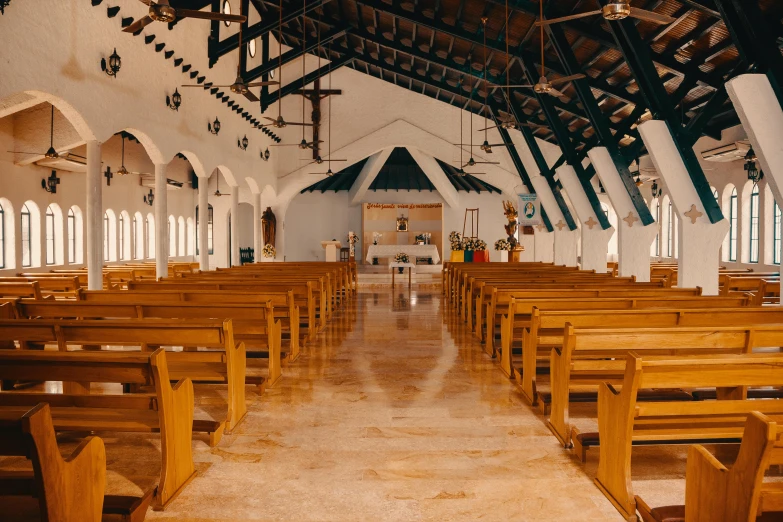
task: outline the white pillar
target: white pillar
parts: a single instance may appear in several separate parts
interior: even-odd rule
[[[239,187],[235,186],[231,188],[231,258],[231,264],[237,266],[241,265],[240,260],[239,232],[240,222],[238,209],[239,199]]]
[[[208,178],[199,178],[199,191],[198,196],[199,202],[198,206],[199,210],[199,219],[198,228],[199,242],[198,246],[199,252],[199,267],[201,271],[209,271],[208,233]]]
[[[679,233],[678,286],[683,288],[702,287],[704,295],[718,295],[719,250],[729,227],[728,221],[724,219],[714,224],[710,222],[674,141],[665,122],[657,120],[650,120],[641,124],[638,128],[657,171],[662,177],[672,201],[673,207],[679,218]]]
[[[166,173],[167,165],[163,164],[155,164],[155,190],[154,197],[156,236],[156,278],[164,278],[168,276],[168,269],[169,243],[168,232],[169,226],[167,206],[167,180]]]
[[[595,147],[587,153],[607,193],[618,218],[618,276],[623,277],[635,276],[637,281],[644,282],[650,282],[650,249],[658,230],[658,223],[654,222],[646,226],[642,226],[639,215],[606,148],[602,147]]]
[[[569,196],[570,200],[581,223],[581,270],[593,270],[599,273],[607,273],[607,264],[608,244],[615,231],[613,227],[603,230],[600,225],[598,218],[572,166],[565,165],[557,169],[558,176]]]
[[[577,263],[579,230],[570,231],[564,217],[558,205],[546,179],[540,175],[536,175],[530,178],[537,195],[554,228],[554,248],[553,263],[557,265],[576,267]],[[539,249],[537,243],[536,248],[536,257],[538,257]],[[545,253],[541,252],[542,258]]]
[[[88,286],[88,290],[103,290],[102,270],[103,266],[103,215],[101,161],[101,143],[93,140],[86,143],[86,154],[87,158],[86,173],[86,213]]]
[[[536,227],[533,239],[533,261],[545,263],[554,263],[554,233],[548,232],[546,228],[542,223]]]
[[[262,250],[264,246],[263,241],[263,230],[261,224],[261,216],[263,212],[261,205],[261,193],[253,193],[254,234],[254,262],[261,262]]]

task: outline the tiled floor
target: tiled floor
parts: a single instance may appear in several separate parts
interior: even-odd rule
[[[310,344],[299,361],[284,369],[284,382],[261,397],[253,397],[249,415],[237,431],[212,450],[198,442],[199,475],[166,512],[149,514],[148,520],[234,521],[255,520],[439,520],[609,521],[622,519],[578,464],[558,444],[542,422],[522,400],[491,359],[483,355],[478,343],[443,305],[439,290],[422,293],[385,290],[361,293],[327,327],[314,344]]]

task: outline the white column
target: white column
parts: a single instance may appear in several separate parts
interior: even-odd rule
[[[209,271],[208,233],[208,178],[199,178],[199,191],[198,196],[199,202],[198,206],[199,210],[199,219],[198,228],[199,242],[198,246],[199,252],[199,267],[201,271]]]
[[[254,262],[261,262],[262,250],[264,246],[263,241],[263,230],[261,224],[261,216],[263,212],[261,205],[261,193],[253,193],[254,235]]]
[[[167,206],[167,180],[166,173],[167,165],[163,164],[155,164],[155,188],[154,197],[156,236],[156,278],[166,278],[168,274],[169,239],[168,234],[169,224]]]
[[[662,177],[672,201],[673,207],[679,218],[679,233],[678,286],[683,288],[702,287],[704,295],[718,295],[719,250],[729,227],[728,221],[724,219],[714,224],[710,222],[674,141],[665,122],[657,120],[650,120],[641,124],[638,128],[657,171]]]
[[[531,181],[538,197],[547,214],[554,229],[554,248],[553,263],[557,265],[576,267],[577,261],[579,230],[570,231],[547,181],[542,175],[531,176]],[[536,254],[537,260],[543,260],[544,252],[539,259],[539,245],[536,243]]]
[[[239,228],[240,226],[240,222],[238,210],[239,186],[235,186],[231,188],[231,264],[239,267],[240,263]]]
[[[102,270],[103,266],[103,215],[101,161],[101,143],[95,140],[86,142],[86,154],[87,158],[86,173],[86,226],[87,234],[86,243],[87,247],[86,251],[88,274],[88,290],[103,290]]]
[[[545,263],[554,263],[554,233],[548,232],[545,226],[542,224],[536,227],[533,239],[534,246],[533,249],[533,261]]]
[[[615,231],[613,227],[603,230],[600,225],[598,217],[595,212],[573,167],[569,165],[565,165],[557,169],[558,176],[569,196],[570,200],[581,223],[581,270],[593,270],[599,273],[607,273],[607,264],[608,244]]]
[[[646,226],[642,226],[639,215],[606,148],[602,147],[595,147],[587,153],[607,193],[618,218],[618,276],[623,277],[635,276],[637,281],[644,282],[650,282],[650,249],[658,230],[658,223],[654,222]]]

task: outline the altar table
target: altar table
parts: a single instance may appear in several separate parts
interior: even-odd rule
[[[373,258],[389,257],[392,258],[398,253],[406,253],[410,258],[415,260],[416,257],[427,258],[432,258],[434,264],[439,264],[440,258],[436,245],[369,245],[367,254],[366,261],[371,263]]]

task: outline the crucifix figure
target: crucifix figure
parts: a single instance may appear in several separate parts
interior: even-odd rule
[[[341,89],[335,89],[329,90],[320,88],[320,78],[315,80],[313,89],[301,89],[293,92],[293,94],[301,95],[311,102],[312,108],[311,120],[314,125],[312,133],[313,151],[313,160],[317,159],[320,155],[319,138],[319,133],[321,117],[321,100],[331,95],[342,95]]]

